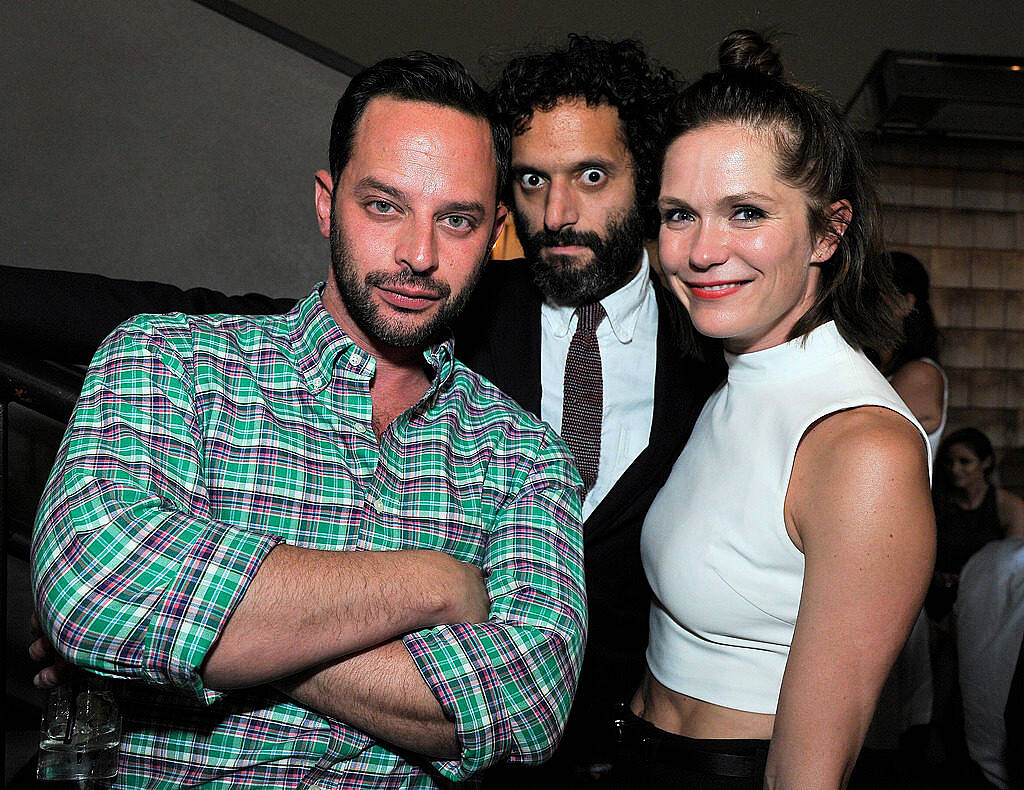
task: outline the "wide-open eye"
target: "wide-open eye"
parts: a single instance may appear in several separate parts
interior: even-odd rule
[[[525,190],[532,190],[540,188],[543,184],[545,179],[541,175],[530,172],[520,174],[519,179],[519,185]]]
[[[580,178],[583,184],[590,186],[598,186],[604,183],[607,179],[607,174],[602,170],[598,168],[588,168],[581,172]]]

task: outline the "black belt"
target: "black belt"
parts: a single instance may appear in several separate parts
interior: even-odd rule
[[[654,760],[669,757],[692,770],[722,777],[745,778],[757,777],[763,772],[769,744],[768,740],[744,739],[715,740],[711,739],[694,739],[661,730],[650,723],[638,717],[627,709],[613,721],[617,742],[627,750],[639,752],[645,759]],[[735,753],[727,749],[743,752]]]

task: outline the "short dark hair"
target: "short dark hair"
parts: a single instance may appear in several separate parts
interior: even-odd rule
[[[653,207],[657,196],[660,141],[663,135],[666,112],[681,86],[675,72],[650,62],[641,43],[634,40],[609,41],[571,34],[566,47],[513,58],[504,68],[492,92],[499,121],[511,128],[514,136],[526,132],[535,111],[549,111],[562,100],[582,99],[592,108],[606,103],[618,111],[625,143],[634,161],[636,195],[649,235],[653,235],[657,220]],[[512,203],[508,189],[503,197],[507,205]]]
[[[401,56],[382,60],[362,71],[352,79],[337,105],[331,131],[329,158],[332,179],[336,185],[350,158],[356,128],[371,99],[384,96],[407,101],[418,101],[454,109],[473,117],[487,120],[491,129],[497,174],[498,198],[503,194],[507,182],[510,158],[510,133],[507,127],[495,121],[490,96],[469,74],[463,65],[454,59],[422,51],[414,51]]]
[[[808,202],[810,230],[814,237],[838,236],[834,254],[822,264],[819,289],[814,303],[792,328],[791,340],[832,319],[847,342],[865,349],[891,348],[899,339],[900,327],[889,259],[883,246],[880,204],[853,130],[845,123],[835,102],[814,90],[786,80],[777,51],[759,33],[740,29],[726,36],[719,48],[719,71],[709,73],[682,92],[670,115],[666,146],[686,132],[716,123],[731,123],[767,136],[778,158],[778,178],[803,192]],[[853,208],[849,223],[831,214],[830,205],[844,199]],[[839,236],[832,226],[839,221],[847,227]]]

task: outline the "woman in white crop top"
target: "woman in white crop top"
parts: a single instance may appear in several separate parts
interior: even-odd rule
[[[846,785],[883,682],[921,606],[935,550],[927,441],[909,410],[860,349],[886,347],[898,332],[895,294],[880,241],[878,211],[854,138],[831,101],[783,79],[776,52],[757,34],[737,30],[720,47],[720,68],[684,91],[673,113],[662,173],[659,254],[666,279],[702,334],[724,341],[729,379],[711,396],[643,527],[642,555],[654,595],[647,675],[620,724],[623,752],[612,773],[619,787],[835,789]]]

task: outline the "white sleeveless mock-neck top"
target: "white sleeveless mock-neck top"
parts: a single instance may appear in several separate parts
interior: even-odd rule
[[[643,562],[653,593],[647,661],[653,676],[671,690],[724,707],[760,713],[775,714],[801,596],[805,560],[786,532],[783,508],[798,443],[811,424],[832,413],[861,406],[881,406],[900,413],[921,429],[909,410],[872,363],[843,339],[832,321],[800,338],[768,349],[741,355],[727,354],[728,378],[706,403],[688,442],[645,519],[641,543]]]

